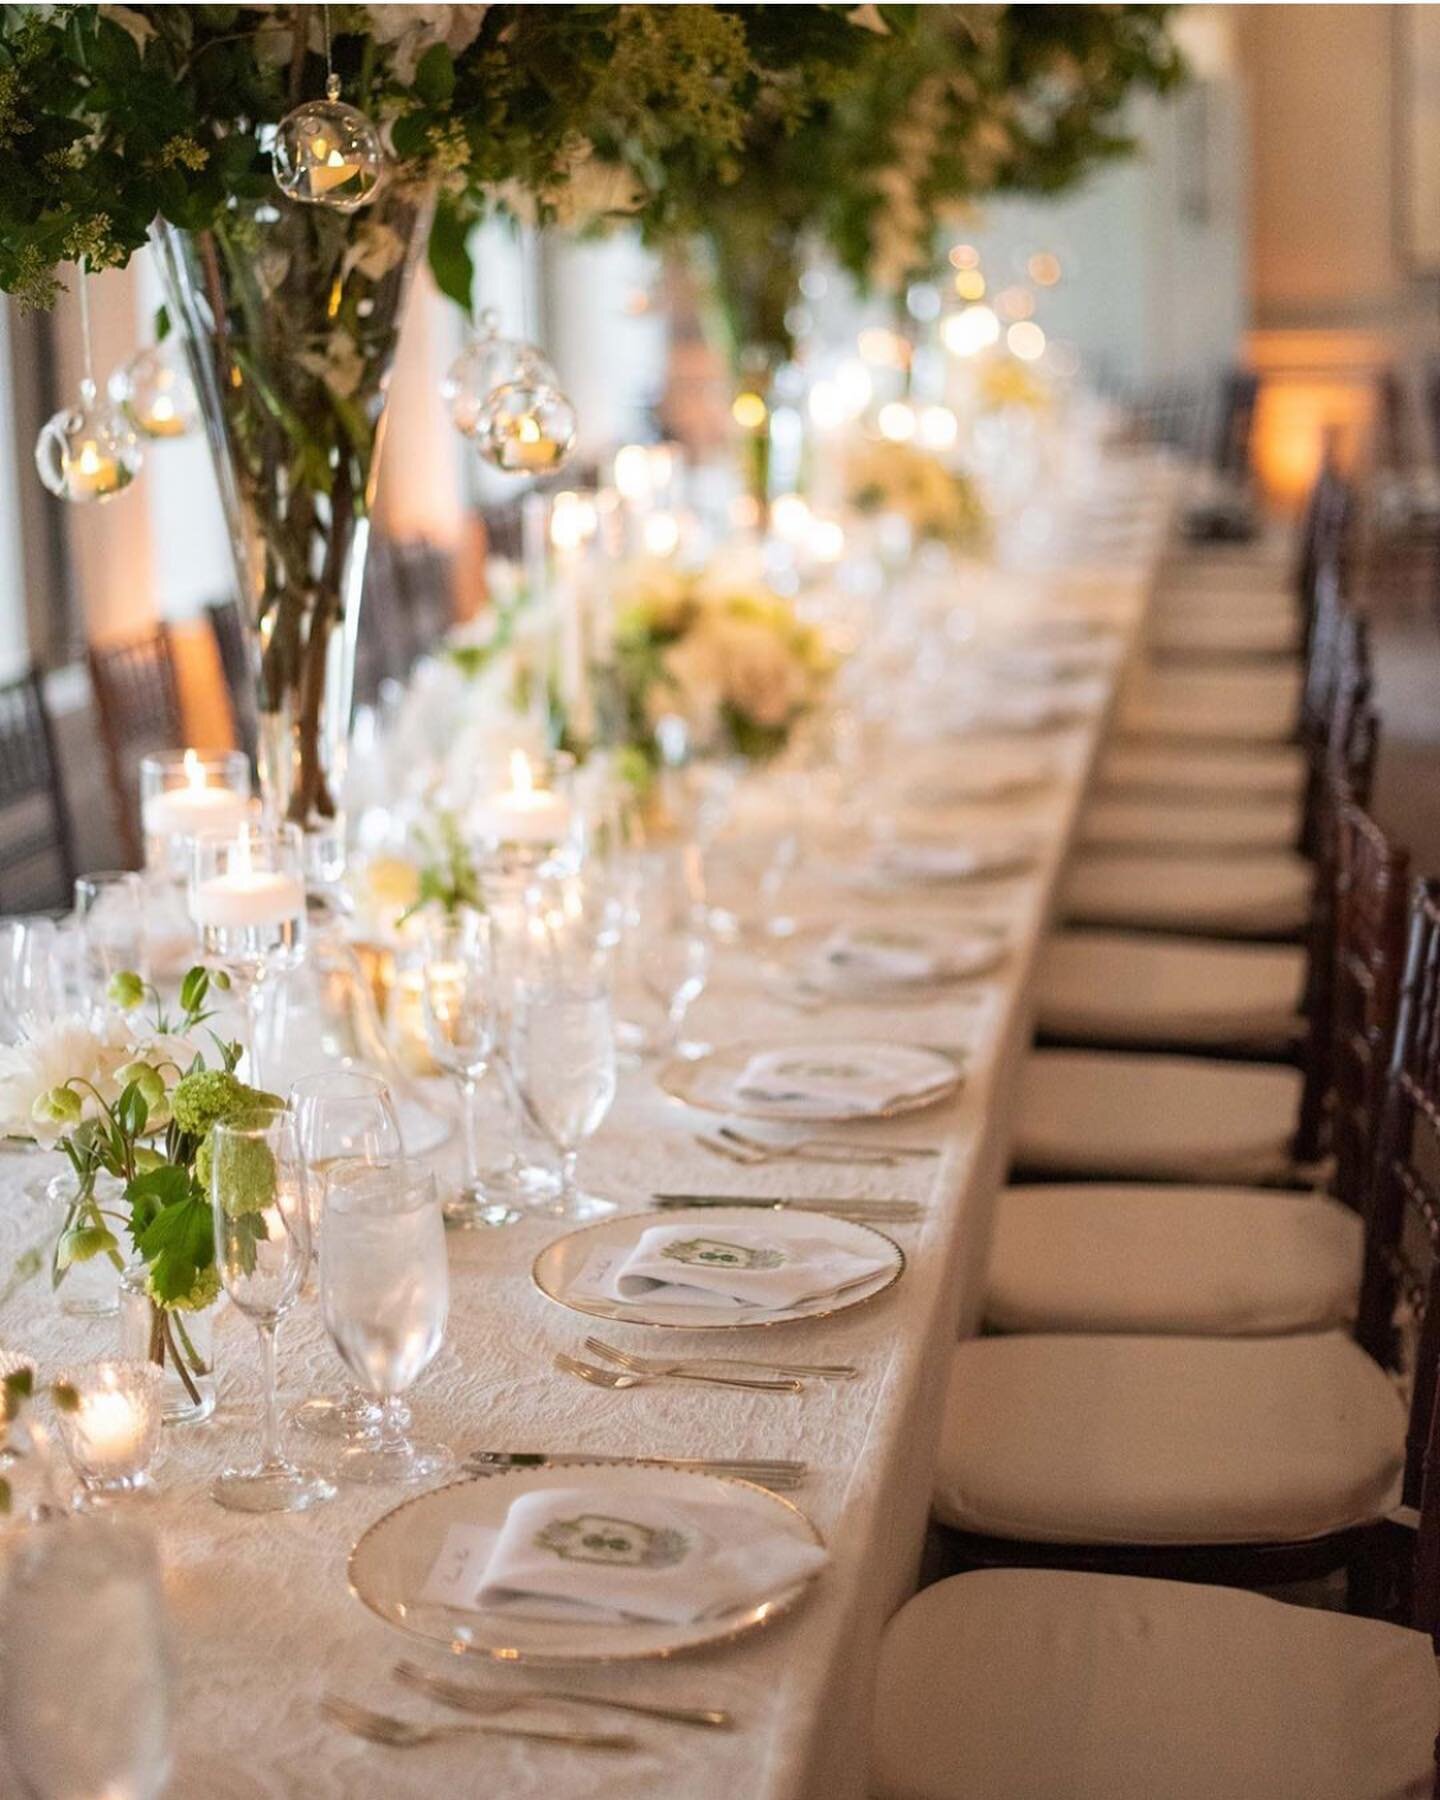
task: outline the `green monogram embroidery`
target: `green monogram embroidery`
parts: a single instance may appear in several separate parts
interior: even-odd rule
[[[863,1079],[868,1073],[866,1066],[853,1063],[834,1062],[812,1059],[795,1059],[778,1066],[778,1072],[790,1077],[852,1080]]]
[[[774,1248],[752,1247],[704,1237],[673,1242],[665,1246],[661,1253],[663,1257],[683,1264],[749,1270],[761,1270],[782,1267],[785,1261],[784,1252]]]
[[[553,1521],[536,1534],[535,1547],[550,1551],[564,1560],[657,1569],[672,1567],[684,1560],[690,1546],[682,1530],[648,1527],[637,1522],[601,1515],[582,1515],[574,1519]]]

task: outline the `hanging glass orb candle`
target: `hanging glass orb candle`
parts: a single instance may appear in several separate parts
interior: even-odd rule
[[[81,382],[79,404],[54,415],[40,431],[34,455],[40,479],[50,492],[73,503],[104,502],[128,487],[139,471],[143,458],[140,443],[127,418],[119,409],[98,398],[94,382],[88,379]]]
[[[108,385],[109,398],[122,411],[142,437],[153,441],[185,436],[197,423],[198,407],[192,382],[179,354],[168,346],[159,344],[143,349],[111,375]]]
[[[385,176],[386,158],[377,128],[363,112],[339,100],[340,78],[332,73],[327,79],[326,99],[302,103],[282,119],[276,131],[272,154],[273,175],[281,191],[292,200],[348,213],[358,210],[373,198]]]
[[[536,347],[524,340],[500,335],[498,312],[487,309],[480,314],[480,332],[452,364],[442,382],[441,394],[456,430],[469,439],[476,437],[485,405],[498,388],[517,381],[530,374],[552,386],[557,382],[553,370]]]
[[[498,387],[485,402],[476,425],[475,441],[481,456],[498,469],[508,473],[548,474],[559,469],[567,459],[575,443],[578,426],[576,411],[538,354],[525,359],[516,378]]]

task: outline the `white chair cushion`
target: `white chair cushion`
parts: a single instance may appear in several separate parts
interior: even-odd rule
[[[870,1787],[873,1800],[1430,1800],[1440,1688],[1431,1641],[1422,1633],[1377,1621],[1300,1607],[1231,1588],[1063,1571],[993,1570],[964,1574],[928,1587],[903,1606],[886,1630],[878,1660]]]
[[[1024,1169],[1077,1174],[1106,1174],[1177,1180],[1260,1181],[1283,1176],[1291,1166],[1289,1146],[1297,1125],[1302,1076],[1289,1066],[1215,1061],[1197,1057],[1106,1051],[1049,1049],[1032,1051],[1023,1071],[1011,1154]]]
[[[986,1319],[991,1327],[1008,1332],[1178,1333],[1225,1336],[1274,1335],[1344,1326],[1353,1319],[1360,1278],[1364,1231],[1357,1215],[1331,1199],[1271,1190],[1154,1185],[1052,1184],[1008,1187],[1000,1197],[989,1268]]]
[[[1097,1041],[1211,1044],[1284,1040],[1297,1036],[1306,969],[1305,953],[1297,947],[1208,943],[1191,939],[1103,930],[1061,930],[1051,937],[1042,950],[1037,980],[1037,1021],[1042,1032]]]
[[[1279,655],[1294,651],[1299,641],[1299,624],[1293,604],[1254,606],[1247,597],[1235,605],[1223,608],[1159,607],[1147,633],[1146,646],[1148,653],[1171,656],[1258,656]]]
[[[1143,672],[1122,699],[1119,715],[1119,730],[1134,735],[1187,739],[1276,741],[1290,736],[1295,729],[1300,688],[1299,669],[1287,667],[1276,671],[1197,673]]]
[[[955,1528],[1023,1541],[1116,1545],[1180,1545],[1304,1541],[1377,1520],[1397,1502],[1403,1460],[1404,1408],[1392,1380],[1343,1333],[1253,1338],[1053,1334],[981,1338],[957,1346],[941,1429],[933,1510]]]
[[[1258,799],[1264,796],[1298,796],[1304,777],[1304,754],[1294,745],[1259,745],[1219,748],[1122,739],[1106,750],[1097,777],[1102,788],[1190,796],[1205,802],[1226,798]]]
[[[1068,868],[1062,888],[1061,911],[1067,922],[1150,927],[1163,930],[1240,935],[1297,931],[1308,919],[1314,876],[1313,867],[1295,851],[1273,851],[1224,855],[1175,852],[1161,856],[1109,850],[1078,853]]]
[[[1084,846],[1148,850],[1161,853],[1174,848],[1200,850],[1281,849],[1294,845],[1299,836],[1300,810],[1298,796],[1262,796],[1255,799],[1178,805],[1168,797],[1117,796],[1101,794],[1086,807],[1079,825],[1079,840]]]

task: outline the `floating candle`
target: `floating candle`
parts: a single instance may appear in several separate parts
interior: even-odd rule
[[[243,825],[248,817],[249,803],[244,795],[226,786],[209,784],[206,767],[192,749],[185,753],[184,766],[186,785],[167,788],[146,797],[143,809],[144,830],[149,837],[169,837],[195,834],[204,831],[232,832]]]
[[[190,913],[193,921],[203,928],[222,929],[275,928],[301,918],[305,908],[304,884],[297,875],[278,870],[252,868],[249,837],[243,832],[237,837],[229,865],[224,871],[195,882],[190,895]]]
[[[545,844],[559,843],[570,826],[570,807],[564,796],[549,789],[536,787],[530,763],[522,750],[511,753],[511,787],[488,796],[478,804],[472,815],[472,823],[479,836],[505,843]]]

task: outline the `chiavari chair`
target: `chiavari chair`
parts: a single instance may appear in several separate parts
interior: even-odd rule
[[[56,908],[69,904],[76,872],[73,831],[53,729],[39,672],[33,669],[0,687],[0,908],[7,912]]]
[[[138,760],[145,750],[177,747],[185,741],[184,722],[169,626],[162,623],[147,632],[120,642],[88,648],[89,668],[107,766],[113,808],[124,854],[130,867],[139,867],[142,860],[137,778]]]

